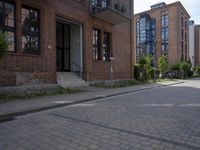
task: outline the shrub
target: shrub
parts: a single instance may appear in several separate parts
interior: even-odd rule
[[[140,70],[142,76],[141,80],[142,78],[142,82],[143,81],[150,79],[152,77],[150,75],[152,67],[151,68],[152,56],[151,55],[147,55],[145,56],[141,56],[139,60]]]
[[[8,44],[6,39],[6,35],[0,31],[0,59],[5,56],[8,48]]]
[[[139,80],[140,76],[140,66],[141,65],[138,64],[134,65],[134,76],[136,80]]]
[[[198,76],[199,78],[200,74],[200,66],[196,66],[195,68],[194,66],[194,72],[195,76]]]
[[[190,65],[188,63],[184,62],[181,63],[182,79],[183,78],[187,78],[188,76],[188,72],[190,69]]]
[[[168,64],[167,57],[163,55],[159,58],[158,63],[160,72],[161,70],[162,76],[163,77],[165,77],[166,72],[168,68]]]
[[[173,64],[170,66],[170,70],[175,71],[180,71],[181,65],[180,67],[180,63],[175,63],[177,64]]]

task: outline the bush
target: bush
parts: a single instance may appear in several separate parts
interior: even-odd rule
[[[173,64],[170,66],[170,70],[175,71],[180,71],[181,65],[180,67],[180,63],[175,63],[177,64]]]
[[[5,56],[8,48],[8,44],[6,39],[6,35],[0,31],[0,59]]]
[[[200,77],[200,66],[196,66],[195,68],[194,66],[194,75],[198,77]]]
[[[190,69],[190,65],[188,63],[182,62],[181,64],[182,78],[187,78],[188,76],[188,72]]]
[[[134,78],[137,80],[139,80],[140,76],[140,66],[141,65],[138,64],[134,65]]]
[[[162,75],[162,77],[165,77],[167,69],[168,69],[168,64],[167,57],[163,55],[159,58],[158,62],[160,71],[161,71]]]

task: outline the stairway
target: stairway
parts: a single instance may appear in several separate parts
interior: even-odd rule
[[[75,87],[79,87],[88,86],[89,84],[83,80],[78,76],[74,73],[72,72],[57,72],[57,84],[65,88],[70,87],[74,88]]]

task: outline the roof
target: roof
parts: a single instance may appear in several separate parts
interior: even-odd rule
[[[137,16],[143,13],[150,13],[154,11],[160,10],[161,9],[170,7],[175,5],[179,5],[189,18],[190,18],[190,15],[189,14],[180,1],[176,1],[178,2],[171,3],[166,5],[164,5],[160,7],[148,10],[135,14],[135,16]]]

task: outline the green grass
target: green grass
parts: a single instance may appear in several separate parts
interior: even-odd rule
[[[0,103],[16,100],[29,99],[29,98],[40,97],[48,96],[59,95],[75,93],[82,92],[82,90],[75,88],[69,88],[55,87],[57,88],[48,89],[32,90],[27,90],[20,92],[14,92],[10,93],[12,92],[7,93],[9,92],[0,93]]]
[[[177,81],[174,79],[156,79],[155,81],[153,80],[144,81],[132,80],[119,81],[111,82],[100,82],[91,84],[91,86],[93,86],[103,88],[119,88],[131,86],[141,85],[150,84],[162,82],[173,81]]]

